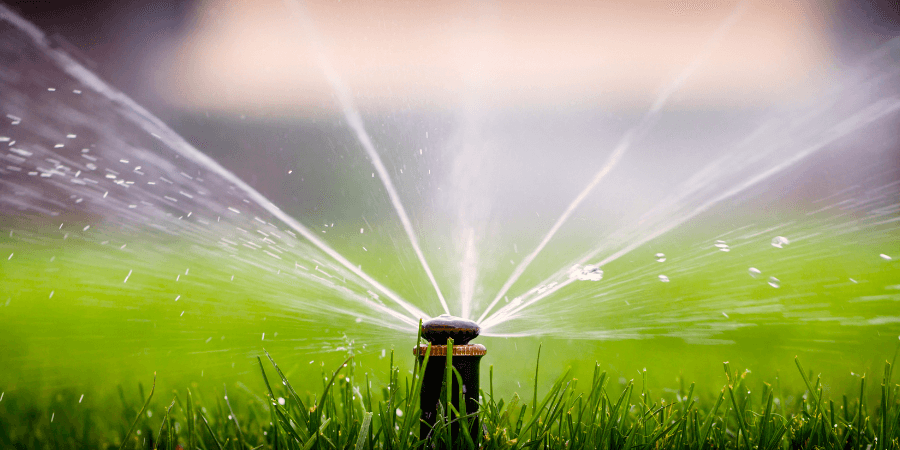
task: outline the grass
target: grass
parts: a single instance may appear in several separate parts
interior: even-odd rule
[[[328,293],[301,289],[282,273],[231,265],[216,258],[200,259],[149,243],[129,241],[125,249],[86,242],[79,245],[29,244],[17,232],[0,236],[0,284],[7,294],[0,298],[0,436],[0,448],[122,448],[268,448],[454,448],[446,417],[426,442],[420,442],[412,355],[382,360],[378,353],[394,345],[405,350],[411,338],[355,322],[304,310],[305,305],[331,303]],[[879,259],[873,248],[842,243],[809,253],[798,244],[770,258],[747,251],[713,252],[717,262],[699,266],[700,272],[666,284],[655,279],[659,263],[650,258],[609,269],[609,283],[634,271],[649,271],[646,283],[621,283],[622,288],[641,293],[620,301],[588,303],[606,284],[579,285],[579,296],[549,303],[555,322],[579,330],[666,326],[676,330],[697,330],[697,324],[747,325],[714,334],[735,344],[705,345],[685,341],[665,330],[648,332],[645,339],[567,341],[563,338],[480,338],[491,349],[483,364],[481,420],[488,436],[479,443],[486,448],[684,447],[705,450],[716,448],[835,448],[865,450],[897,448],[897,391],[880,364],[897,340],[896,283],[899,265]],[[777,290],[748,275],[745,268],[768,258],[784,284]],[[790,358],[798,354],[821,370],[822,380],[804,369],[799,375]],[[721,360],[753,369],[753,375],[730,368],[723,375]],[[797,319],[859,318],[850,324]],[[277,369],[262,352],[264,346],[285,367]],[[683,249],[664,249],[673,263],[690,245]],[[632,384],[626,379],[639,367],[649,368]],[[537,368],[534,360],[540,339],[546,343]],[[784,306],[769,313],[749,310],[757,306]],[[853,369],[871,374],[864,380],[847,376]],[[341,365],[348,348],[357,353],[349,364]],[[465,420],[466,413],[449,411],[449,420]],[[156,384],[147,384],[153,371],[160,373]],[[319,376],[319,362],[330,369]],[[685,262],[671,270],[695,267]],[[553,382],[563,367],[572,367]],[[565,317],[584,316],[570,323]]]
[[[56,408],[48,420],[46,412],[26,399],[0,399],[0,444],[3,448],[236,449],[404,449],[408,448],[561,449],[647,449],[666,448],[690,450],[732,449],[789,450],[833,449],[850,450],[887,450],[900,448],[900,386],[891,383],[893,362],[886,362],[878,384],[861,375],[857,393],[827,400],[825,382],[794,360],[806,391],[785,395],[777,378],[774,384],[763,383],[761,392],[751,391],[744,379],[750,371],[738,372],[724,362],[725,385],[720,389],[698,389],[694,384],[655,396],[649,391],[646,370],[637,382],[629,381],[617,387],[597,363],[590,381],[585,386],[565,371],[542,396],[538,393],[539,357],[535,370],[534,397],[528,400],[515,395],[507,400],[495,398],[493,365],[489,368],[487,384],[481,391],[481,442],[473,442],[466,433],[451,435],[452,423],[469,421],[474,414],[442,406],[430,435],[418,436],[418,398],[424,366],[415,365],[412,377],[402,378],[391,353],[388,384],[375,389],[367,377],[359,379],[349,358],[323,378],[301,380],[305,385],[322,383],[317,395],[300,395],[270,355],[256,358],[267,391],[230,397],[226,387],[213,398],[203,398],[190,388],[163,397],[161,415],[151,414],[161,406],[155,378],[149,394],[139,385],[141,402],[128,401],[120,386],[121,408],[101,412],[85,409],[78,413]],[[719,392],[704,398],[700,391]]]

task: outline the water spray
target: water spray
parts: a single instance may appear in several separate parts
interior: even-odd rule
[[[481,358],[486,354],[487,348],[480,344],[468,344],[480,334],[480,327],[476,322],[445,314],[422,323],[422,336],[432,344],[422,383],[420,401],[421,416],[420,437],[423,438],[430,433],[435,424],[439,407],[446,411],[450,408],[442,402],[442,393],[448,393],[444,388],[448,375],[452,382],[446,384],[448,389],[452,387],[450,402],[459,413],[463,411],[460,401],[460,391],[463,395],[466,415],[473,415],[467,421],[468,432],[477,447],[480,427],[477,413],[479,404],[479,366]],[[421,345],[412,351],[423,365],[428,346]],[[460,420],[454,415],[451,427],[451,434],[454,440],[459,436]],[[450,352],[450,364],[460,376],[458,380],[456,373],[448,374],[444,371],[448,364],[448,348],[453,348]]]

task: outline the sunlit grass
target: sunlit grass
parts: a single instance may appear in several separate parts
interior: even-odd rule
[[[780,378],[761,385],[761,390],[753,391],[746,379],[749,371],[736,371],[725,361],[723,386],[710,379],[658,393],[649,391],[646,370],[640,379],[616,385],[597,363],[587,384],[564,371],[546,392],[538,392],[539,362],[536,367],[532,399],[515,394],[506,400],[495,396],[493,366],[481,392],[479,442],[472,442],[467,433],[451,434],[452,422],[466,423],[475,413],[457,410],[445,400],[430,434],[418,436],[418,396],[424,371],[416,365],[412,377],[402,377],[391,354],[386,385],[379,386],[357,374],[350,358],[322,377],[293,380],[304,388],[296,389],[271,357],[257,359],[266,391],[229,394],[225,386],[212,397],[200,395],[196,386],[166,394],[157,391],[155,375],[149,394],[139,385],[139,398],[129,397],[119,388],[120,401],[91,408],[63,408],[75,400],[60,391],[47,406],[15,396],[0,400],[0,444],[5,448],[287,449],[522,448],[578,449],[663,448],[701,450],[712,449],[804,449],[883,450],[900,448],[900,387],[892,379],[893,362],[885,362],[883,375],[859,377],[858,390],[826,399],[826,381],[806,370],[796,358],[793,376],[802,380],[803,392],[783,392]],[[315,395],[298,393],[315,388]]]

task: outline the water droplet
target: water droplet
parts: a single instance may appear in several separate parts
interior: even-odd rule
[[[773,247],[778,248],[783,248],[784,246],[789,244],[791,242],[785,237],[781,236],[777,236],[772,239],[771,244]]]
[[[889,261],[892,260],[892,257],[886,254],[883,254],[883,253],[879,255],[882,259]]]
[[[84,396],[84,394],[82,394],[79,399],[78,403],[82,403]]]
[[[280,396],[277,400],[279,405],[285,405],[286,401],[285,398],[281,397]]]
[[[725,318],[729,318],[729,316],[724,312],[722,312],[722,314]]]
[[[655,257],[657,262],[664,262],[666,261],[666,257],[664,253],[656,253]]]
[[[780,280],[774,277],[769,277],[768,282],[769,285],[774,288],[779,288],[780,286]]]
[[[668,282],[670,281],[668,277],[665,275],[660,274],[659,276],[658,274],[658,278],[660,282]]]
[[[750,267],[748,270],[749,275],[754,278],[758,278],[761,274],[761,271],[758,269],[754,267]]]
[[[263,332],[262,335],[261,340],[264,340],[265,336],[265,332]]]
[[[728,246],[728,245],[725,241],[721,240],[716,240],[714,245],[718,248],[727,248]]]
[[[582,267],[576,264],[569,270],[569,279],[577,279],[583,281],[597,281],[602,280],[604,271],[595,265],[589,264]],[[548,285],[548,288],[555,286],[555,282],[551,285]],[[543,291],[539,291],[539,293]]]
[[[398,408],[396,410],[396,415],[399,417],[403,415],[402,409]]]
[[[538,294],[542,294],[554,288],[558,283],[557,282],[553,282],[546,285],[542,285],[537,288],[536,291]]]
[[[361,323],[363,319],[360,317],[358,317],[355,319],[356,323]]]

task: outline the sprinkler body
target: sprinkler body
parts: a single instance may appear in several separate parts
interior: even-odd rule
[[[423,323],[422,334],[425,339],[432,343],[428,364],[425,368],[420,397],[421,421],[419,438],[424,439],[431,431],[435,424],[442,397],[443,387],[447,377],[445,370],[447,363],[448,339],[453,339],[451,363],[459,374],[462,382],[462,387],[453,374],[452,379],[451,403],[458,412],[463,410],[459,400],[461,391],[464,399],[466,416],[478,412],[480,387],[479,380],[479,362],[486,353],[486,348],[479,344],[467,343],[479,335],[480,328],[475,322],[446,315],[442,315]],[[480,434],[478,415],[468,418],[468,433],[477,448]],[[455,442],[459,436],[461,421],[454,415],[450,433]],[[413,351],[423,364],[427,346],[423,344]]]

